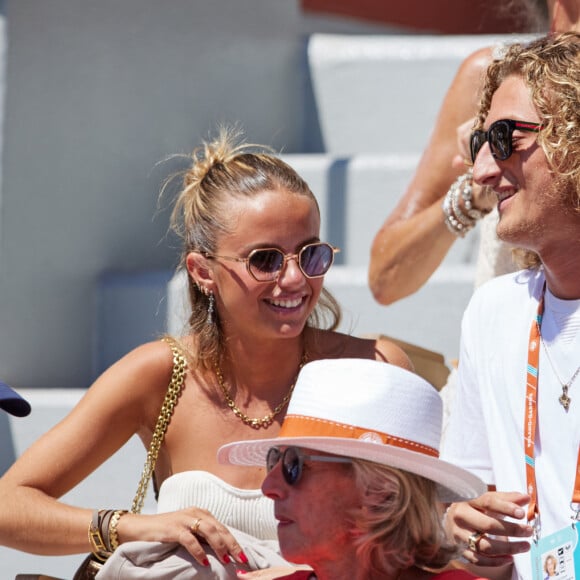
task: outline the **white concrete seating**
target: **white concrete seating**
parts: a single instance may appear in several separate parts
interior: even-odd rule
[[[141,272],[105,272],[97,281],[97,295],[95,321],[96,338],[93,356],[93,380],[122,356],[138,345],[157,338],[165,332],[165,323],[167,317],[165,296],[167,284],[173,274],[168,270]]]
[[[380,333],[394,337],[443,354],[448,362],[457,357],[459,342],[459,333],[462,314],[473,291],[473,268],[469,266],[450,266],[441,269],[416,293],[387,307],[382,306],[374,301],[366,282],[366,269],[343,267],[333,268],[326,277],[326,286],[338,300],[343,309],[344,318],[339,330],[358,335]]]
[[[424,148],[443,97],[461,61],[478,48],[501,42],[520,40],[528,37],[521,35],[438,36],[426,35],[349,35],[315,34],[310,39],[308,49],[309,66],[325,150],[332,153],[346,155],[370,152],[386,152],[400,154],[415,154]]]
[[[372,154],[341,156],[329,154],[283,154],[283,159],[288,163],[306,180],[317,199],[321,212],[321,238],[339,247],[343,250],[336,257],[336,264],[367,268],[369,261],[372,240],[385,219],[394,208],[409,182],[417,164],[418,155]],[[478,240],[478,230],[474,229],[465,239],[454,245],[444,260],[445,265],[469,265],[475,263]]]

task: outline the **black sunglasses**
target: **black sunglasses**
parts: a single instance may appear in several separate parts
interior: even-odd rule
[[[335,254],[341,250],[324,242],[317,242],[304,245],[297,253],[284,254],[279,248],[260,248],[252,250],[246,258],[240,258],[207,253],[203,254],[208,258],[216,258],[245,263],[249,273],[257,282],[270,282],[277,279],[288,261],[295,258],[302,273],[308,278],[314,278],[323,277],[333,264]]]
[[[473,131],[470,137],[470,147],[471,159],[473,164],[482,146],[487,142],[489,143],[491,152],[494,158],[501,160],[505,160],[511,156],[512,152],[512,138],[514,130],[519,130],[539,133],[542,124],[506,119],[502,119],[493,123],[487,131],[479,130]]]
[[[305,454],[297,447],[291,446],[282,451],[277,447],[271,447],[267,453],[266,462],[267,472],[270,472],[282,458],[282,473],[285,480],[291,486],[296,484],[301,478],[304,460],[334,463],[352,463],[352,459],[346,457],[311,455]]]

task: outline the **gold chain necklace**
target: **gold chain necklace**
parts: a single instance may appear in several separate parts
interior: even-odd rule
[[[296,376],[288,391],[279,404],[274,408],[272,412],[261,418],[251,418],[238,407],[232,397],[230,392],[225,383],[222,372],[217,362],[214,366],[214,368],[219,385],[223,393],[228,406],[234,414],[245,424],[255,429],[266,428],[272,424],[274,419],[283,409],[288,403],[294,389],[299,373],[306,361],[306,353],[304,353],[301,359]]]

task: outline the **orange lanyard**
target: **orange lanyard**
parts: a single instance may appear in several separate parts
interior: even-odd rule
[[[540,344],[541,344],[540,331],[544,309],[545,284],[539,302],[536,316],[532,322],[530,332],[528,352],[526,387],[526,397],[524,421],[524,444],[527,491],[531,498],[528,508],[527,516],[528,522],[534,522],[537,534],[539,534],[539,512],[535,471],[535,438],[537,419],[537,402]],[[579,449],[571,507],[574,513],[574,519],[580,522],[580,447]]]

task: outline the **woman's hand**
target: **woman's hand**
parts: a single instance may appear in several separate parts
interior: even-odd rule
[[[465,170],[472,165],[470,149],[470,138],[475,122],[475,118],[472,118],[458,126],[457,131],[457,145],[458,153],[452,158],[452,168]],[[478,210],[487,213],[493,209],[497,203],[497,197],[490,188],[479,185],[473,181],[472,185],[473,201],[473,207]]]
[[[452,166],[453,157],[458,154],[457,139],[458,126],[467,125],[463,132],[469,134],[480,98],[481,79],[492,58],[492,47],[485,47],[473,53],[463,61],[445,96],[430,137],[413,177],[394,209],[376,234],[372,244],[368,275],[370,288],[374,297],[380,304],[388,305],[419,290],[439,266],[457,238],[447,229],[441,205],[451,185],[459,175],[466,172],[467,168],[463,162],[465,155],[460,155],[460,170]],[[476,207],[483,210],[485,206],[474,198],[473,202]]]
[[[475,122],[475,118],[471,118],[459,125],[456,130],[457,142],[457,153],[452,160],[452,168],[461,169],[471,165],[470,140],[471,133]]]
[[[530,502],[530,496],[516,492],[500,492],[490,491],[471,501],[451,504],[446,513],[445,526],[448,535],[458,543],[467,546],[462,555],[470,562],[480,566],[500,566],[510,563],[513,555],[527,551],[531,548],[528,541],[510,541],[510,538],[529,538],[534,530],[529,524],[522,522],[507,521],[505,517],[523,521],[527,512],[522,508]]]
[[[250,580],[272,580],[280,578],[285,578],[288,580],[308,580],[313,573],[312,569],[301,567],[299,568],[293,567],[278,566],[260,570],[249,572],[242,570],[237,570],[237,576],[239,579]]]
[[[242,549],[227,527],[214,518],[209,511],[193,507],[183,510],[154,515],[142,515],[126,514],[120,519],[117,529],[120,543],[136,540],[168,542],[179,542],[201,565],[208,566],[207,551],[210,547],[220,561],[227,564],[233,560],[240,564],[247,564],[248,560]]]

